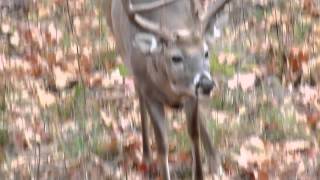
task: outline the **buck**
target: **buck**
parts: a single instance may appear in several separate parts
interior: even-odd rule
[[[146,162],[150,162],[151,156],[149,141],[148,122],[147,115],[149,115],[154,131],[161,171],[160,172],[163,179],[169,180],[170,176],[168,158],[168,140],[165,122],[165,114],[164,107],[167,106],[175,108],[184,108],[187,120],[187,129],[191,140],[193,163],[193,179],[203,179],[203,174],[200,153],[200,139],[204,147],[211,171],[215,172],[219,164],[219,159],[211,141],[208,133],[202,121],[198,112],[198,95],[209,95],[215,84],[210,74],[209,55],[209,51],[206,39],[206,34],[213,17],[231,0],[219,0],[210,4],[208,10],[201,13],[202,6],[200,1],[194,0],[107,0],[107,22],[114,37],[117,49],[129,70],[133,73],[135,89],[139,98],[143,146],[143,157]]]

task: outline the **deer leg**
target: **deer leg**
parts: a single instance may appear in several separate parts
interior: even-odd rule
[[[217,173],[218,167],[220,167],[220,158],[213,145],[209,134],[207,130],[199,116],[200,135],[200,138],[204,147],[204,149],[206,153],[208,160],[209,168],[212,174]]]
[[[202,165],[201,163],[199,138],[200,134],[199,123],[198,115],[197,100],[191,99],[185,104],[185,108],[186,114],[187,119],[188,133],[191,139],[192,143],[193,166],[193,179],[196,180],[202,180],[203,178]]]
[[[159,158],[161,165],[161,174],[162,178],[166,180],[170,180],[169,166],[168,161],[168,142],[164,118],[164,108],[162,104],[158,102],[153,101],[150,99],[146,99],[146,104],[153,127],[154,128],[155,138],[157,145],[158,152]]]
[[[149,135],[148,124],[147,113],[145,108],[145,103],[141,94],[139,94],[140,113],[140,114],[142,130],[142,134],[143,150],[143,155],[144,161],[148,164],[150,163],[151,159],[149,141]]]

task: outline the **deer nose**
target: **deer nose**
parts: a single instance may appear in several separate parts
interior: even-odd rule
[[[199,86],[201,89],[203,94],[205,95],[209,95],[215,85],[214,81],[210,78],[206,77],[208,76],[202,75],[199,82]]]

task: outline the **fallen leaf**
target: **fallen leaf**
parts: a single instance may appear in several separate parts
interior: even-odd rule
[[[15,31],[11,37],[10,38],[10,44],[17,47],[18,45],[19,47],[20,39],[18,32]]]
[[[49,41],[56,43],[59,43],[62,38],[62,34],[61,30],[57,29],[55,25],[52,23],[50,23],[48,27]]]
[[[311,147],[311,143],[309,141],[303,140],[292,140],[294,141],[289,141],[284,144],[284,150],[287,152],[292,152],[303,151],[309,149]]]
[[[318,93],[316,88],[311,87],[307,85],[303,86],[300,86],[299,90],[302,96],[302,101],[305,105],[306,104],[312,101],[317,97]]]
[[[219,63],[222,64],[232,65],[233,64],[236,62],[236,56],[232,53],[225,53],[223,52],[219,54],[218,59]]]
[[[177,121],[174,121],[172,125],[172,126],[175,131],[179,132],[183,129],[182,124]]]
[[[245,91],[251,88],[253,88],[254,84],[255,84],[256,76],[254,73],[247,73],[245,74],[238,74],[234,75],[234,77],[228,81],[228,87],[231,89],[236,89],[239,84],[243,91]]]
[[[4,34],[8,34],[9,33],[11,28],[10,29],[10,25],[6,23],[2,23],[1,26],[1,30]]]
[[[61,90],[62,89],[66,88],[67,87],[72,83],[75,81],[75,75],[71,73],[64,71],[59,67],[55,67],[53,70],[54,78],[56,87]]]
[[[269,180],[269,176],[267,172],[262,170],[258,170],[257,179],[258,180]]]
[[[41,106],[43,107],[47,107],[55,103],[56,101],[56,99],[54,95],[44,90],[39,87],[38,86],[36,90],[38,98]]]
[[[313,128],[315,128],[317,125],[320,119],[320,112],[309,112],[311,113],[307,113],[307,123]]]
[[[265,146],[262,140],[257,136],[252,136],[254,137],[250,137],[245,143],[244,142],[245,146],[249,147],[247,146],[253,147],[258,150],[260,151],[264,151],[265,150]]]
[[[105,112],[101,110],[100,113],[100,114],[105,126],[107,127],[111,127],[112,123],[112,118],[108,116],[107,116],[106,112]]]

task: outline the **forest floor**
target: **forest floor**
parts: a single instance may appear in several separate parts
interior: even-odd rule
[[[153,160],[149,167],[142,160],[142,144],[138,101],[134,91],[133,80],[114,48],[114,42],[109,34],[104,17],[105,13],[99,4],[99,0],[54,0],[32,1],[16,0],[10,1],[0,0],[0,176],[4,179],[113,179],[159,179],[159,169],[153,135],[151,135]],[[315,180],[320,178],[320,3],[315,0],[240,0],[232,3],[218,19],[221,36],[216,39],[212,47],[211,62],[212,75],[217,80],[219,87],[207,102],[202,102],[201,111],[206,117],[205,122],[215,145],[221,155],[224,172],[218,179],[292,179]],[[168,110],[167,119],[169,142],[171,175],[173,179],[191,179],[191,150],[183,112]],[[205,155],[203,159],[207,179],[211,179],[206,166]]]

